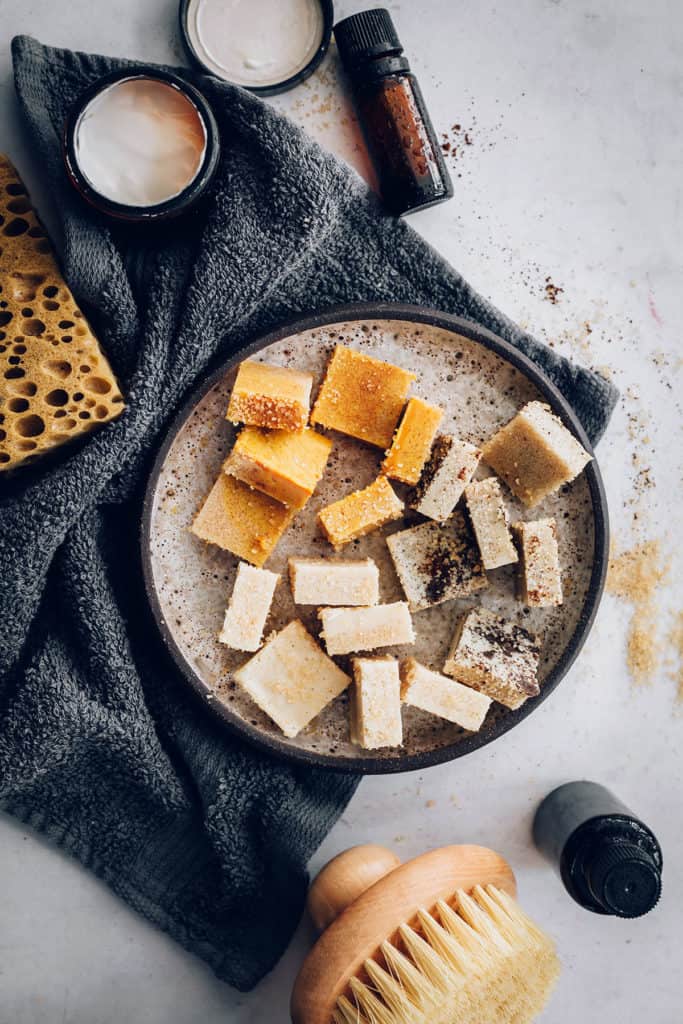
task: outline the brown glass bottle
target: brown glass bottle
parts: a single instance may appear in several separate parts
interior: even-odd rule
[[[392,213],[401,214],[430,206],[450,198],[454,191],[417,81],[412,73],[388,11],[378,8],[346,18],[335,27],[335,35],[341,59],[346,70],[359,118],[378,179],[382,199]]]

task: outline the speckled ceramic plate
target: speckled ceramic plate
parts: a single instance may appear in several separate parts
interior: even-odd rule
[[[556,687],[579,652],[591,626],[602,591],[608,547],[607,509],[599,471],[595,461],[573,482],[529,512],[508,495],[511,521],[554,515],[558,522],[565,600],[560,608],[525,609],[515,598],[513,566],[489,572],[490,586],[475,598],[449,602],[413,615],[417,641],[412,649],[393,649],[398,656],[410,653],[432,668],[441,668],[457,616],[479,602],[542,635],[541,694],[513,713],[494,703],[480,732],[475,734],[413,708],[404,707],[404,746],[396,749],[368,753],[349,743],[347,694],[340,695],[301,735],[289,740],[235,683],[231,673],[250,656],[230,650],[217,642],[238,559],[195,538],[187,529],[213,482],[234,439],[234,429],[224,418],[237,364],[246,357],[312,372],[319,385],[332,348],[338,341],[417,373],[411,392],[447,410],[441,429],[479,445],[529,400],[546,400],[589,451],[589,443],[570,407],[538,368],[511,346],[477,326],[454,317],[416,307],[377,305],[335,309],[286,325],[237,354],[196,390],[174,421],[158,455],[147,487],[142,526],[142,553],[148,596],[165,644],[186,679],[225,724],[276,755],[344,770],[367,773],[402,771],[447,761],[487,744],[528,716]],[[294,607],[286,575],[287,557],[332,555],[316,526],[316,513],[327,503],[368,484],[377,474],[381,452],[343,435],[333,434],[335,445],[326,474],[312,499],[284,536],[266,567],[285,575],[278,588],[266,631],[278,630],[297,614],[315,635],[319,631],[315,608]],[[390,602],[403,597],[383,538],[406,524],[402,520],[347,546],[343,557],[374,557],[381,570],[381,601]],[[483,465],[477,477],[489,474]]]

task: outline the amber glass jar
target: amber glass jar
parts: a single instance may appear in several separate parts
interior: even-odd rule
[[[402,214],[436,204],[450,198],[453,193],[452,184],[417,81],[412,73],[388,10],[374,9],[346,18],[335,27],[335,36],[341,59],[346,71],[361,125],[376,172],[383,201],[393,213]]]

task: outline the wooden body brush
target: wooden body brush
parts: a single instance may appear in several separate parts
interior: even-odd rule
[[[552,942],[522,912],[515,901],[516,883],[510,866],[495,852],[479,846],[451,846],[431,851],[402,865],[394,853],[379,846],[357,846],[337,856],[323,869],[309,889],[308,908],[314,923],[324,930],[302,966],[290,1001],[293,1024],[529,1024],[543,1008],[559,972],[559,965]]]

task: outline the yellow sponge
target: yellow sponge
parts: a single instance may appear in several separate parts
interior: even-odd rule
[[[99,344],[62,276],[53,249],[31,204],[27,191],[11,162],[0,154],[0,471],[12,468],[119,416],[124,406],[119,387]]]

